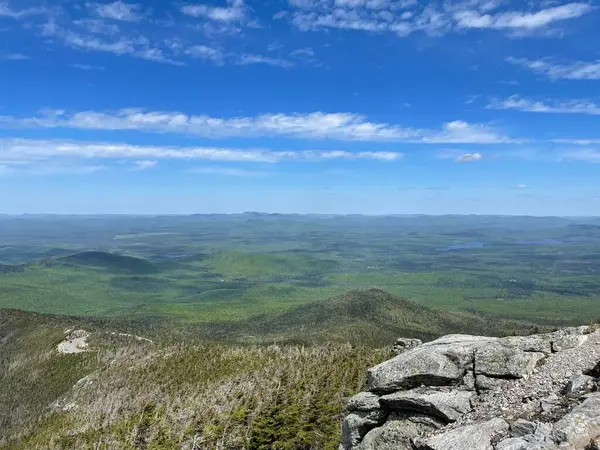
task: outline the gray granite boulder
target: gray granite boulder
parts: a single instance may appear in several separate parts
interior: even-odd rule
[[[587,397],[584,402],[574,408],[554,425],[553,439],[559,444],[568,444],[577,449],[582,449],[589,445],[591,440],[600,436],[600,394],[595,394]]]
[[[552,351],[555,352],[563,351],[577,347],[583,344],[588,338],[588,336],[591,331],[590,327],[586,326],[579,327],[562,329],[550,334],[552,345]]]
[[[388,409],[398,411],[415,411],[439,418],[447,422],[454,422],[462,415],[471,410],[471,399],[475,396],[475,392],[463,391],[459,391],[441,392],[430,389],[414,389],[416,390],[404,391],[382,396],[380,402]]]
[[[414,439],[414,445],[419,450],[493,450],[492,440],[498,435],[507,431],[509,427],[507,422],[500,418],[496,418],[479,424],[465,426],[435,435],[426,439]]]
[[[420,346],[399,355],[368,370],[367,375],[369,390],[373,392],[391,392],[402,389],[408,389],[422,385],[437,386],[459,384],[462,380],[466,370],[472,363],[474,349],[478,347],[497,340],[496,338],[460,335],[450,335]]]
[[[586,375],[580,374],[572,377],[567,384],[563,392],[563,394],[567,395],[578,392],[587,390],[591,388],[594,381],[593,377]]]
[[[418,415],[414,416],[392,413],[384,425],[375,428],[368,432],[358,447],[361,450],[413,450],[412,440],[422,435],[427,432],[440,428],[444,425],[441,421]]]
[[[557,445],[551,442],[541,442],[533,440],[529,440],[524,437],[520,437],[516,438],[511,438],[502,441],[496,445],[495,450],[562,450]]]
[[[404,353],[406,351],[419,346],[422,345],[422,341],[420,339],[406,338],[398,338],[394,346],[393,347],[393,351],[398,354]]]
[[[346,415],[342,423],[342,443],[341,448],[347,450],[356,448],[368,431],[377,426],[382,424],[385,421],[386,415],[383,411],[364,412],[357,411]]]
[[[484,375],[488,377],[499,378],[520,378],[532,372],[537,362],[544,358],[546,354],[539,352],[526,352],[515,346],[506,344],[500,341],[496,341],[475,349],[475,358],[474,363],[476,375]]]
[[[374,411],[380,409],[379,396],[369,392],[360,392],[347,400],[345,409],[349,412],[357,411],[368,412]]]

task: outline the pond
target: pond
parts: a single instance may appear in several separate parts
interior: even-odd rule
[[[539,240],[525,240],[515,241],[493,242],[485,242],[475,241],[456,244],[436,249],[439,251],[452,251],[466,249],[471,249],[482,248],[488,246],[508,246],[517,245],[521,246],[534,245],[557,245],[566,244],[566,242],[554,239],[543,239]]]

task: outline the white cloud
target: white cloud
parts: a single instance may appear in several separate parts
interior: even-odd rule
[[[454,160],[457,162],[471,162],[480,161],[483,157],[481,153],[466,153],[461,155]]]
[[[566,144],[581,145],[585,146],[590,145],[600,145],[600,139],[554,139],[553,142]]]
[[[298,59],[312,59],[315,57],[315,53],[313,49],[310,47],[303,47],[305,48],[300,48],[295,50],[290,53],[290,57]]]
[[[590,62],[578,61],[566,64],[562,64],[545,59],[537,60],[531,60],[523,58],[508,57],[507,62],[526,68],[538,74],[543,75],[551,79],[592,80],[596,80],[600,79],[600,60]]]
[[[276,163],[284,161],[303,161],[307,162],[329,160],[364,160],[395,161],[402,159],[404,154],[398,152],[380,151],[373,151],[353,152],[342,150],[277,151],[265,149],[252,149],[205,147],[140,146],[123,143],[56,140],[10,139],[0,139],[0,152],[4,164],[40,163],[44,161],[62,159],[104,159],[108,158],[119,159],[134,159],[146,166],[159,159],[186,160],[200,160],[230,162],[265,163]]]
[[[515,189],[522,190],[527,189],[528,186],[524,184],[519,184],[515,186]]]
[[[531,11],[513,10],[506,9],[500,12],[491,13],[501,6],[502,1],[469,0],[450,2],[441,0],[427,2],[380,0],[288,0],[292,9],[291,20],[294,25],[303,31],[331,28],[366,31],[376,33],[391,32],[403,37],[417,31],[422,31],[430,35],[440,35],[453,31],[469,29],[486,29],[505,30],[523,37],[533,30],[545,30],[554,23],[580,17],[594,10],[588,3],[576,2]]]
[[[104,67],[100,66],[96,66],[84,64],[73,64],[70,66],[76,69],[88,71],[100,71],[104,70]]]
[[[73,33],[68,33],[65,37],[65,43],[70,46],[81,49],[98,51],[112,53],[119,55],[135,53],[135,45],[132,41],[121,39],[109,42],[92,37],[84,36]]]
[[[158,161],[148,160],[140,160],[138,161],[134,161],[133,163],[134,167],[133,170],[140,171],[146,170],[155,167],[158,163]]]
[[[304,114],[265,114],[247,117],[222,118],[203,115],[189,115],[179,112],[149,111],[138,109],[123,109],[115,112],[84,111],[71,114],[61,110],[46,110],[33,117],[0,116],[0,126],[39,128],[66,128],[96,130],[134,130],[146,132],[184,134],[212,138],[237,137],[255,137],[274,136],[309,139],[327,139],[347,141],[380,141],[426,143],[432,144],[443,143],[487,144],[518,142],[495,131],[488,126],[460,121],[455,121],[444,124],[441,131],[416,129],[385,123],[370,122],[362,115],[350,113],[332,113],[316,112]]]
[[[596,149],[580,149],[576,150],[568,151],[561,152],[560,157],[561,160],[570,161],[592,163],[600,163],[600,150]]]
[[[183,66],[185,63],[167,57],[162,49],[153,47],[149,40],[143,37],[132,39],[121,38],[114,40],[105,40],[95,37],[83,35],[72,32],[59,33],[57,37],[61,37],[66,45],[79,50],[104,52],[114,54],[119,56],[128,55],[138,58],[160,63]]]
[[[300,48],[294,50],[289,53],[289,57],[297,63],[301,65],[313,66],[317,66],[318,62],[314,51],[312,47],[306,47]]]
[[[161,48],[142,35],[127,37],[121,33],[114,33],[113,27],[119,28],[114,25],[108,25],[101,21],[93,19],[83,19],[73,23],[95,30],[84,34],[63,28],[52,19],[41,26],[41,34],[61,41],[65,46],[79,50],[110,53],[119,56],[127,55],[137,58],[160,63],[182,66],[186,63],[171,58],[166,49]],[[115,38],[114,34],[120,36]]]
[[[600,115],[600,106],[588,100],[571,100],[563,101],[553,100],[546,102],[527,99],[515,95],[503,100],[494,100],[486,107],[489,109],[509,109],[529,112],[546,113],[577,114]]]
[[[439,159],[445,159],[463,163],[479,161],[483,159],[483,155],[479,152],[469,153],[465,153],[464,150],[456,149],[446,149],[437,152],[435,156]]]
[[[228,23],[233,22],[242,22],[246,17],[246,8],[243,0],[228,0],[229,7],[217,7],[200,4],[187,4],[181,7],[181,11],[185,14],[194,17],[200,18],[200,17],[215,21]]]
[[[571,3],[563,5],[549,8],[532,13],[510,11],[493,15],[487,14],[481,14],[475,11],[463,11],[455,13],[454,17],[458,28],[481,28],[504,29],[523,29],[527,30],[546,26],[554,22],[580,17],[592,11],[594,8],[590,5],[586,3]]]
[[[277,51],[282,49],[286,46],[283,44],[275,42],[268,45],[268,52]]]
[[[592,164],[596,163],[600,163],[600,148],[579,148],[562,148],[557,150],[545,149],[526,149],[514,151],[509,151],[496,155],[496,159],[514,159],[528,161],[538,161],[560,163],[571,163],[575,162]]]
[[[33,7],[19,10],[15,10],[10,7],[7,1],[0,1],[0,17],[8,17],[13,19],[18,20],[24,19],[31,16],[47,14],[48,10],[44,8],[38,7]]]
[[[214,48],[203,45],[195,45],[185,49],[184,53],[194,58],[213,61],[216,65],[222,65],[224,61],[225,57],[224,53],[219,49]]]
[[[271,175],[273,173],[270,172],[251,170],[239,168],[219,166],[208,166],[202,167],[193,168],[187,171],[187,173],[197,174],[214,175],[224,176],[245,177],[258,177]]]
[[[99,19],[94,19],[87,18],[83,19],[74,20],[72,23],[83,28],[88,32],[94,34],[108,35],[111,36],[118,34],[120,31],[119,27],[113,23],[107,23],[107,21]]]
[[[44,162],[40,164],[0,164],[0,176],[6,175],[23,176],[41,176],[64,175],[87,175],[102,171],[107,167],[100,165],[58,164],[50,162]]]
[[[141,20],[144,16],[142,6],[138,4],[131,4],[118,0],[114,2],[105,4],[87,4],[87,6],[93,8],[96,15],[105,18],[122,21],[136,22]]]
[[[513,139],[498,133],[485,125],[471,124],[459,120],[444,124],[442,133],[430,133],[422,137],[422,141],[426,143],[461,143],[484,144],[511,143],[518,142]]]
[[[8,54],[0,55],[0,60],[14,61],[29,60],[30,58],[29,56],[19,53],[10,53]]]
[[[254,54],[243,54],[238,57],[237,64],[241,65],[262,64],[288,69],[294,66],[293,62],[283,59],[279,58],[275,58]]]

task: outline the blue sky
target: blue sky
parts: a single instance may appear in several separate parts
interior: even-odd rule
[[[292,0],[270,1],[240,0],[105,2],[70,0],[0,0],[0,213],[183,213],[259,211],[337,213],[459,213],[557,215],[599,215],[600,207],[600,4],[594,2],[483,0]]]

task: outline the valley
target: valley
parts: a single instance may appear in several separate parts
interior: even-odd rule
[[[176,449],[327,449],[338,449],[345,401],[364,388],[366,369],[392,357],[392,343],[401,336],[430,341],[447,334],[524,335],[597,321],[600,290],[597,274],[600,269],[600,220],[589,219],[459,216],[286,216],[250,213],[231,216],[148,217],[112,216],[0,217],[0,449]]]

